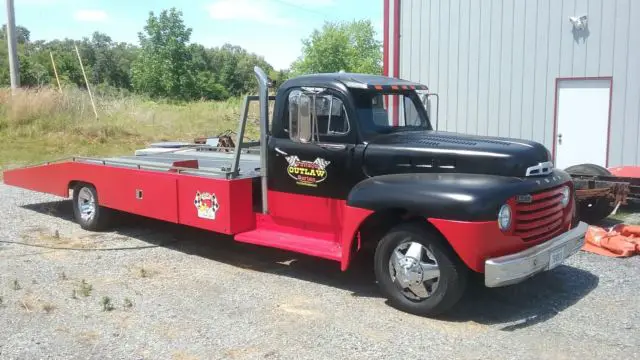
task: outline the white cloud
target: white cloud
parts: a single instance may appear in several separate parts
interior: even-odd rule
[[[75,20],[79,21],[90,22],[103,22],[108,19],[108,15],[105,11],[101,10],[82,9],[76,11],[73,16]]]
[[[315,8],[330,7],[336,5],[336,0],[279,0],[279,1],[290,4],[295,6],[311,8]]]
[[[280,15],[271,4],[260,0],[219,0],[207,6],[210,17],[217,20],[245,20],[258,22],[271,25],[285,26],[294,25],[293,19],[287,18]]]

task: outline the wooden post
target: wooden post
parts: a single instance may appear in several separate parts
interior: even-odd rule
[[[50,50],[50,55],[53,68],[60,94],[61,93],[62,93],[61,85],[59,79],[59,78],[54,60],[52,52]]]
[[[96,119],[97,120],[98,119],[98,115],[94,101],[88,81],[84,68],[80,54],[77,46],[75,46],[75,48],[80,64],[83,75],[85,81],[92,105]]]

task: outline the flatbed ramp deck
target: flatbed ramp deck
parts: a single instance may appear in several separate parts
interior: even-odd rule
[[[71,160],[92,164],[152,170],[166,170],[175,169],[182,173],[187,173],[201,176],[227,178],[228,173],[232,171],[233,159],[233,153],[223,153],[215,151],[184,151],[186,152],[163,153],[148,155],[142,155],[124,156],[101,158],[75,158]],[[260,155],[256,154],[242,154],[239,160],[239,177],[256,177],[260,176]]]

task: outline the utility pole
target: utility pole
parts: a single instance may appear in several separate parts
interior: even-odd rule
[[[14,0],[6,0],[7,20],[7,26],[6,30],[8,43],[8,51],[10,70],[10,77],[12,92],[16,89],[20,87],[19,69],[19,65],[17,53],[17,49],[16,28],[15,21]]]

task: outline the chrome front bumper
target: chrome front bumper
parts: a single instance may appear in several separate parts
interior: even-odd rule
[[[497,287],[509,285],[521,282],[541,272],[549,270],[559,265],[567,258],[578,252],[584,244],[584,237],[589,225],[581,221],[576,227],[550,240],[520,252],[500,257],[489,259],[485,261],[485,286],[490,287]]]

